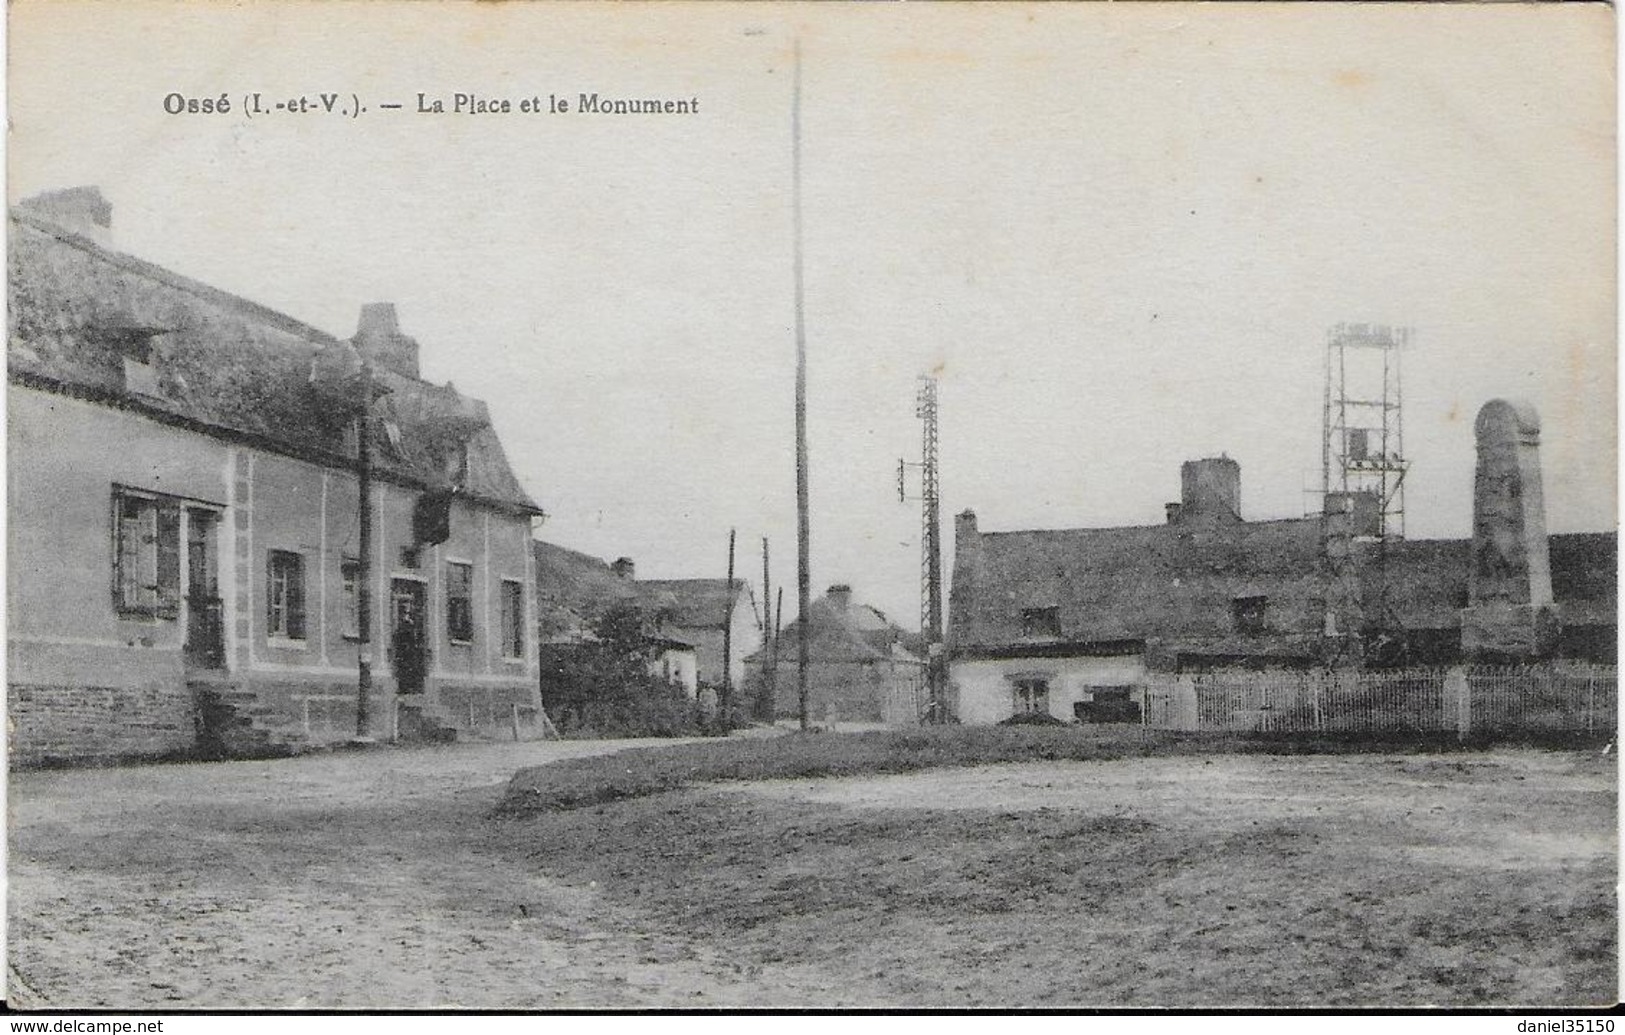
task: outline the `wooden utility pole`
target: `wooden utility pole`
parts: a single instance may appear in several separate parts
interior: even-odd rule
[[[370,701],[372,682],[372,579],[373,567],[372,456],[370,428],[373,371],[370,360],[362,355],[362,411],[356,416],[359,491],[358,508],[359,534],[359,561],[357,572],[358,656],[356,734],[359,740],[370,739]]]
[[[800,729],[808,730],[808,646],[807,625],[810,607],[809,473],[806,418],[807,360],[804,312],[801,141],[801,51],[798,37],[794,47],[792,114],[792,141],[795,335],[797,360],[795,396],[796,471],[798,534],[798,612],[801,630],[798,640],[797,680]]]
[[[727,575],[725,598],[727,602],[724,618],[723,635],[723,674],[720,705],[723,725],[726,729],[731,723],[732,680],[731,675],[732,645],[732,624],[734,607],[736,602],[734,594],[735,530],[730,528],[728,548]]]
[[[773,599],[771,591],[769,553],[769,539],[765,535],[762,539],[762,595],[763,611],[761,620],[762,646],[761,656],[762,686],[758,692],[755,710],[757,719],[772,720],[776,693],[776,646],[772,641],[774,624],[773,619]]]

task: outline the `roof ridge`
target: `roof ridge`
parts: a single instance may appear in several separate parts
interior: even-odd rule
[[[988,536],[1089,534],[1137,531],[1152,531],[1161,529],[1198,528],[1202,526],[1183,525],[1161,522],[1145,524],[996,530],[978,530],[979,536]],[[1279,525],[1318,522],[1320,517],[1311,515],[1300,517],[1284,517],[1240,520],[1234,523],[1227,523],[1217,527],[1230,528],[1245,526]]]
[[[10,213],[12,219],[111,264],[195,295],[209,301],[223,301],[233,308],[244,310],[257,318],[262,318],[297,336],[317,338],[316,344],[335,344],[344,340],[290,315],[248,298],[206,283],[149,260],[105,246],[85,235],[78,233],[51,220],[14,206]]]

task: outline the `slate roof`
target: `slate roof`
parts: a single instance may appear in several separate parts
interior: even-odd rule
[[[1567,625],[1613,625],[1617,624],[1618,537],[1616,532],[1555,534],[1549,537],[1549,556],[1554,598],[1559,605],[1562,621]]]
[[[1314,657],[1325,618],[1318,518],[1192,526],[1176,524],[1111,528],[975,533],[975,543],[958,543],[950,610],[950,644],[961,653],[1060,653],[1108,643],[1128,652],[1148,643],[1169,650],[1219,656],[1270,658]],[[1468,598],[1470,540],[1405,540],[1388,546],[1387,599],[1401,625],[1413,629],[1457,629]],[[1613,533],[1556,534],[1549,538],[1554,597],[1565,625],[1613,625],[1616,621],[1617,536]],[[1237,635],[1232,610],[1234,598],[1265,596],[1265,631],[1260,635]],[[1056,607],[1060,625],[1059,637],[1023,635],[1023,610]],[[1361,544],[1364,599],[1369,610],[1377,598],[1376,544]]]
[[[665,579],[637,580],[638,586],[646,593],[667,594],[671,600],[666,615],[667,621],[673,625],[694,629],[722,629],[727,622],[732,602],[742,594],[753,602],[750,586],[744,580],[734,579],[731,592],[726,578],[697,578],[693,579]]]
[[[876,661],[889,659],[901,663],[922,664],[921,660],[903,645],[907,634],[888,619],[884,612],[862,603],[850,603],[844,608],[831,601],[828,594],[810,602],[806,624],[799,617],[781,632],[778,656],[782,660],[795,657],[803,627],[812,629],[808,642],[810,659],[814,661]],[[760,660],[764,651],[758,651],[746,661]]]
[[[641,597],[636,584],[615,574],[608,562],[592,556],[549,543],[532,541],[535,564],[537,621],[542,642],[576,642],[588,636],[594,621],[613,605],[638,603]]]
[[[1221,639],[1233,634],[1231,603],[1235,597],[1267,596],[1269,631],[1295,639],[1320,628],[1322,591],[1314,576],[1319,561],[1319,521],[1313,518],[1258,522],[978,533],[979,549],[973,558],[960,546],[953,583],[949,636],[956,649],[1003,646],[1039,639],[1076,643],[1125,642],[1164,638]],[[1060,637],[1024,636],[1023,610],[1056,608]]]
[[[11,210],[8,256],[8,366],[12,382],[69,394],[144,413],[164,421],[336,467],[355,466],[345,442],[347,419],[322,401],[310,381],[313,356],[340,340],[292,317],[108,247],[28,208],[26,201]],[[382,420],[374,421],[375,471],[380,477],[416,487],[445,486],[455,447],[435,417],[450,410],[472,412],[480,424],[468,444],[467,494],[475,501],[527,514],[542,513],[516,479],[481,403],[471,406],[454,390],[380,367],[376,379],[391,391],[380,404]],[[125,350],[132,337],[149,341],[157,390],[149,394],[128,391],[125,382]]]

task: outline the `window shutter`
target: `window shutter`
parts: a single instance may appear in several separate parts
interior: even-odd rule
[[[267,591],[266,604],[266,625],[267,635],[276,635],[281,631],[278,610],[278,598],[279,576],[277,553],[273,551],[268,556],[265,582]]]
[[[138,510],[133,499],[120,495],[115,497],[115,604],[121,610],[131,610],[138,606],[140,598],[139,581],[139,551],[141,531]]]
[[[180,517],[178,504],[170,501],[156,507],[156,576],[155,581],[157,614],[162,617],[175,618],[179,612],[180,580]]]
[[[303,557],[299,555],[290,555],[287,574],[287,634],[289,638],[301,640],[306,639],[306,632]]]

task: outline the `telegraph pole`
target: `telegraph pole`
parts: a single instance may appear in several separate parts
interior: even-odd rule
[[[373,567],[372,458],[370,423],[373,383],[373,367],[365,352],[361,354],[363,395],[361,412],[356,416],[359,497],[358,502],[359,538],[359,560],[357,575],[358,657],[356,737],[363,741],[370,739],[370,699],[372,684],[372,594],[371,584]]]
[[[804,309],[801,119],[801,53],[799,37],[794,46],[792,113],[792,204],[793,210],[795,335],[797,360],[795,394],[796,469],[798,536],[798,612],[802,630],[798,638],[797,682],[800,727],[804,732],[809,727],[808,694],[810,575],[809,474],[806,418],[807,360]]]
[[[759,690],[755,708],[758,719],[773,721],[776,696],[777,664],[776,645],[773,641],[774,628],[773,609],[773,599],[771,590],[769,556],[769,539],[765,535],[762,539],[762,596],[763,612],[761,622],[763,687]]]
[[[723,675],[720,706],[723,728],[728,729],[731,724],[731,714],[730,710],[732,695],[731,667],[732,653],[732,621],[734,606],[736,602],[733,589],[735,565],[735,529],[730,529],[728,552],[727,575],[725,597],[727,605],[723,629]]]

